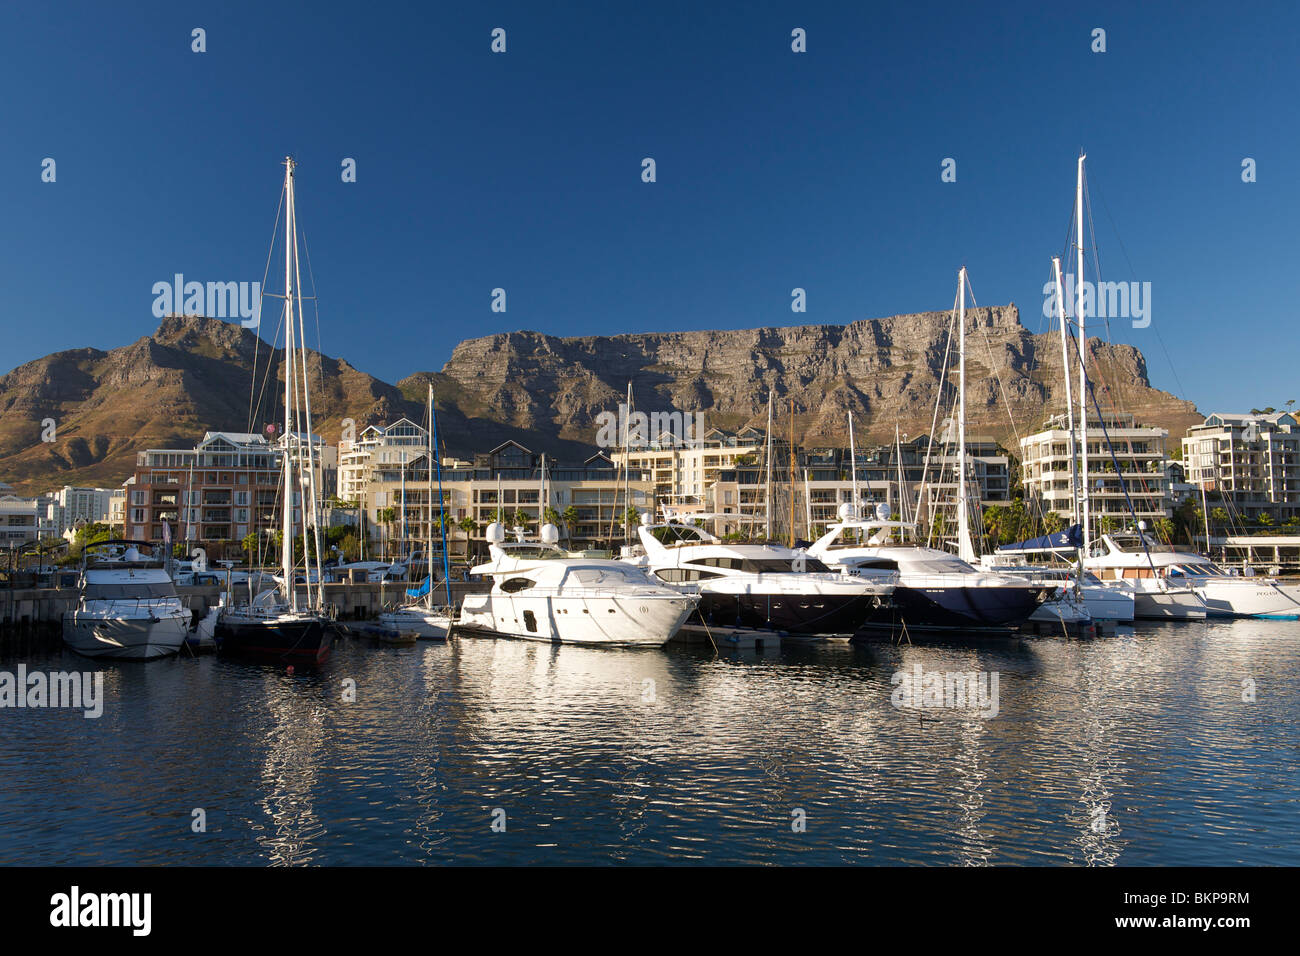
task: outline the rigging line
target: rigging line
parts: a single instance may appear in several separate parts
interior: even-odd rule
[[[310,299],[313,303],[318,344],[316,349],[319,386],[324,396],[323,358],[319,318],[319,305],[317,300],[314,273],[311,262],[309,245],[305,229],[302,233],[303,248],[308,262],[309,279],[312,289],[312,295],[308,297],[301,297]]]
[[[263,292],[258,304],[258,328],[254,331],[255,339],[254,358],[252,374],[250,381],[250,407],[248,425],[246,431],[251,433],[253,423],[257,417],[255,409],[252,405],[256,386],[258,346],[260,342],[260,327],[262,312],[262,301],[267,295]],[[274,252],[276,236],[278,232],[280,212],[283,207],[285,196],[285,191],[283,185],[280,192],[280,197],[273,225],[273,232],[262,282],[260,289],[264,290],[269,276],[269,265]]]
[[[954,297],[953,305],[950,311],[950,318],[943,362],[936,391],[935,409],[932,418],[932,423],[928,438],[926,455],[923,464],[918,490],[917,505],[914,513],[919,518],[922,499],[926,491],[930,459],[934,443],[934,432],[937,425],[937,419],[945,385],[952,342],[952,332],[956,321],[958,300],[960,295],[960,289]],[[927,543],[932,535],[927,531]],[[931,515],[929,523],[933,526],[933,516]],[[929,508],[927,514],[933,511]]]
[[[1122,253],[1131,275],[1137,276],[1137,274],[1108,206],[1103,195],[1100,199],[1105,213],[1114,231]],[[1159,330],[1153,323],[1150,327],[1155,333],[1159,345],[1164,354],[1179,390],[1180,397],[1185,396],[1187,393],[1179,378],[1176,367],[1172,361]]]

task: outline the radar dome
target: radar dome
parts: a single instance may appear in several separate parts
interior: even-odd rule
[[[644,512],[640,514],[640,523],[644,526],[650,526],[653,522],[653,515],[649,512]]]
[[[485,531],[485,536],[487,541],[493,544],[502,544],[505,540],[505,529],[499,522],[492,522],[487,527]]]
[[[875,513],[878,520],[885,521],[889,519],[890,515],[890,510],[887,504],[883,502],[879,502],[876,506]]]
[[[541,527],[539,535],[541,542],[547,545],[556,545],[560,537],[558,528],[553,524],[547,523]]]
[[[1144,533],[1148,529],[1148,523],[1144,520],[1140,520],[1138,523],[1138,529]]]
[[[853,519],[854,515],[854,507],[852,503],[845,502],[840,505],[838,509],[838,514],[841,520],[847,521]]]

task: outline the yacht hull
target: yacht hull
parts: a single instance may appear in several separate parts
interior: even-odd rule
[[[289,620],[225,619],[218,621],[215,631],[218,654],[281,663],[319,663],[328,658],[332,642],[332,632],[321,619],[309,618]]]
[[[1135,618],[1145,620],[1204,620],[1207,616],[1207,610],[1202,600],[1193,590],[1174,590],[1172,591],[1138,591],[1135,595]]]
[[[1283,588],[1266,581],[1252,582],[1250,578],[1241,578],[1211,581],[1194,589],[1204,602],[1207,615],[1213,617],[1253,617],[1286,620],[1300,620],[1300,603],[1290,597]]]
[[[899,585],[892,596],[898,613],[885,622],[891,625],[901,622],[912,628],[959,629],[984,628],[1005,628],[1029,620],[1052,588],[1016,587],[932,587]]]
[[[403,633],[414,633],[418,640],[443,641],[448,639],[452,622],[449,614],[430,611],[422,609],[418,610],[401,609],[396,611],[381,613],[378,619],[380,624]]]
[[[188,628],[183,617],[143,618],[107,617],[75,611],[64,614],[62,623],[64,643],[75,652],[90,658],[130,661],[145,661],[176,654],[185,640]]]
[[[718,593],[701,590],[700,596],[699,617],[708,624],[782,631],[793,634],[817,635],[852,634],[874,621],[888,619],[890,615],[889,603],[872,594],[788,594]]]
[[[625,597],[587,597],[520,596],[492,593],[465,596],[455,628],[457,635],[499,636],[554,643],[619,647],[660,647],[669,641],[685,621],[696,603],[690,597],[669,598],[632,595]]]

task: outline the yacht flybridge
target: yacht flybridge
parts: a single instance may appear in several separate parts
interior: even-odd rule
[[[889,620],[894,580],[887,576],[874,580],[856,579],[834,573],[815,557],[793,549],[772,545],[726,543],[700,528],[670,521],[654,525],[646,514],[638,531],[643,553],[624,559],[643,567],[660,580],[700,597],[700,616],[707,622],[814,635],[852,635],[869,623]]]
[[[1137,531],[1101,535],[1084,560],[1085,566],[1104,581],[1124,581],[1133,584],[1137,594],[1137,616],[1142,618],[1253,617],[1293,620],[1300,619],[1300,604],[1272,578],[1230,575],[1204,556],[1162,544],[1146,533],[1145,522],[1140,522]]]
[[[87,546],[83,555],[83,567],[78,584],[79,596],[76,609],[64,613],[62,621],[63,641],[74,651],[87,657],[134,661],[149,660],[177,653],[186,637],[191,620],[154,545],[139,541],[109,540]]]
[[[848,575],[870,579],[884,577],[898,580],[893,595],[898,620],[911,629],[1002,628],[1028,620],[1044,601],[1058,596],[1059,585],[979,570],[960,558],[942,550],[902,542],[901,535],[913,527],[908,523],[880,519],[864,520],[843,516],[840,522],[830,525],[827,533],[809,548],[810,555]]]
[[[659,647],[668,642],[698,605],[697,599],[651,580],[641,569],[616,560],[568,556],[556,546],[560,536],[554,525],[543,525],[539,542],[505,542],[505,528],[494,522],[486,530],[491,560],[472,569],[473,574],[490,576],[493,584],[488,594],[469,594],[463,599],[455,633],[513,637],[555,643],[602,646]]]

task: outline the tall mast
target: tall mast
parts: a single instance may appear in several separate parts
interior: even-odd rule
[[[285,372],[285,402],[284,427],[281,437],[283,470],[281,567],[285,600],[291,608],[296,609],[296,596],[292,573],[293,525],[292,521],[294,484],[292,457],[290,453],[289,436],[292,430],[291,415],[295,377],[295,334],[292,303],[293,299],[292,247],[293,243],[293,178],[294,160],[287,156],[284,164],[286,168],[285,187],[286,195],[285,272],[285,318],[286,338],[284,354]]]
[[[765,463],[766,467],[765,488],[765,539],[770,541],[772,536],[773,477],[772,460],[773,391],[769,388],[769,394],[766,437],[765,442]]]
[[[432,610],[433,593],[432,580],[432,560],[434,497],[434,456],[435,452],[433,432],[433,401],[432,380],[428,384],[429,429],[427,433],[429,454],[427,460],[428,511],[426,561],[426,569],[428,578],[427,607]],[[441,493],[439,480],[439,506],[441,506]]]
[[[796,508],[797,504],[796,483],[796,466],[793,399],[790,399],[789,460],[790,504],[788,542],[790,548],[794,548],[796,533]]]
[[[1083,190],[1085,153],[1078,158],[1076,194],[1076,241],[1077,247],[1076,312],[1079,329],[1078,333],[1080,394],[1079,399],[1079,422],[1081,453],[1081,493],[1080,504],[1084,554],[1090,551],[1090,491],[1088,487],[1088,461],[1086,349],[1084,302]]]
[[[959,557],[967,561],[974,561],[975,557],[969,536],[969,522],[966,481],[965,400],[966,361],[965,338],[965,304],[966,270],[963,266],[959,272],[959,385],[958,408],[958,448],[957,461],[958,475],[957,528]]]
[[[848,411],[848,425],[850,442],[851,462],[851,479],[853,514],[854,519],[858,517],[859,497],[857,481],[855,444],[852,412]]]
[[[630,484],[629,480],[630,470],[630,424],[632,409],[632,384],[630,380],[627,387],[627,412],[625,428],[624,467],[624,490],[623,494],[624,508],[623,514],[620,516],[624,529],[625,544],[630,544],[631,536],[631,529],[627,523],[627,514],[630,507]]]
[[[1052,261],[1056,286],[1057,311],[1059,319],[1063,366],[1066,392],[1066,406],[1069,443],[1072,501],[1072,523],[1080,523],[1080,494],[1076,439],[1068,346],[1068,334],[1064,298],[1061,263],[1059,257],[1053,257]]]

